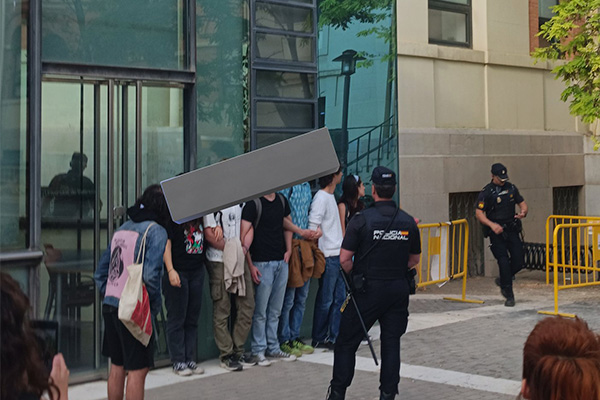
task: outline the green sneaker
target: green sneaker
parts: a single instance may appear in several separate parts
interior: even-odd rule
[[[301,351],[291,346],[291,342],[289,341],[285,342],[280,345],[280,349],[285,353],[287,353],[296,357],[301,357],[302,353]]]
[[[306,344],[301,340],[298,338],[294,340],[291,343],[292,348],[299,350],[302,354],[311,354],[314,352],[314,348],[311,346]]]

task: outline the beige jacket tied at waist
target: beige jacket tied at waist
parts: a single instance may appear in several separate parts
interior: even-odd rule
[[[315,242],[301,239],[293,239],[292,244],[292,252],[289,264],[289,270],[288,287],[293,288],[298,288],[303,286],[311,277],[320,278],[325,269],[325,259],[324,255]]]
[[[223,252],[224,278],[225,288],[227,292],[236,294],[239,296],[245,296],[246,292],[246,289],[244,277],[244,265],[245,259],[241,243],[239,237],[233,237],[226,240]]]

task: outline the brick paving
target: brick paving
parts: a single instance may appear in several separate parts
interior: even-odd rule
[[[477,277],[469,280],[466,297],[485,299],[484,305],[443,301],[443,296],[450,294],[457,297],[460,292],[460,282],[451,282],[442,288],[432,287],[422,290],[411,299],[409,330],[403,337],[401,350],[403,365],[399,399],[408,400],[476,400],[507,400],[516,398],[520,381],[523,343],[534,325],[545,316],[536,313],[539,309],[552,310],[552,287],[546,286],[543,273],[526,271],[519,274],[515,283],[517,307],[505,308],[492,278]],[[253,367],[240,372],[225,373],[214,360],[204,363],[210,376],[191,379],[176,377],[167,369],[152,371],[148,382],[163,379],[166,383],[146,391],[146,399],[185,399],[189,398],[209,400],[238,399],[324,399],[331,376],[331,354],[316,354],[291,363],[278,362],[267,368]],[[594,330],[600,331],[600,315],[597,311],[600,300],[600,287],[577,289],[560,292],[560,312],[575,313],[587,321]],[[379,374],[372,361],[368,346],[361,346],[358,351],[357,371],[346,398],[350,400],[378,400]],[[74,398],[85,400],[100,399],[83,385],[72,387]],[[379,354],[378,329],[372,332],[375,339],[374,346]]]

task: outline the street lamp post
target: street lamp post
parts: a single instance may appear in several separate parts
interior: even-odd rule
[[[365,59],[364,57],[358,56],[356,50],[345,50],[341,55],[332,60],[335,62],[341,62],[341,74],[345,76],[344,85],[342,120],[342,137],[341,150],[342,162],[345,167],[347,167],[348,139],[349,136],[348,131],[348,115],[350,86],[350,79],[356,70],[356,61]]]

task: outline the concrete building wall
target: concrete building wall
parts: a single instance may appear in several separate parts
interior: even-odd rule
[[[483,0],[472,2],[473,49],[466,49],[428,44],[427,1],[398,1],[398,95],[400,196],[402,207],[425,222],[446,221],[449,217],[449,193],[478,192],[490,179],[490,164],[500,161],[507,166],[511,181],[517,185],[528,203],[530,212],[524,223],[527,242],[543,242],[546,217],[553,211],[553,187],[582,185],[580,214],[600,215],[600,154],[593,152],[589,139],[584,136],[589,128],[569,114],[568,105],[559,100],[564,84],[555,80],[547,63],[535,63],[530,56],[530,8],[528,2],[520,0]],[[497,271],[490,251],[486,255],[486,274]]]

